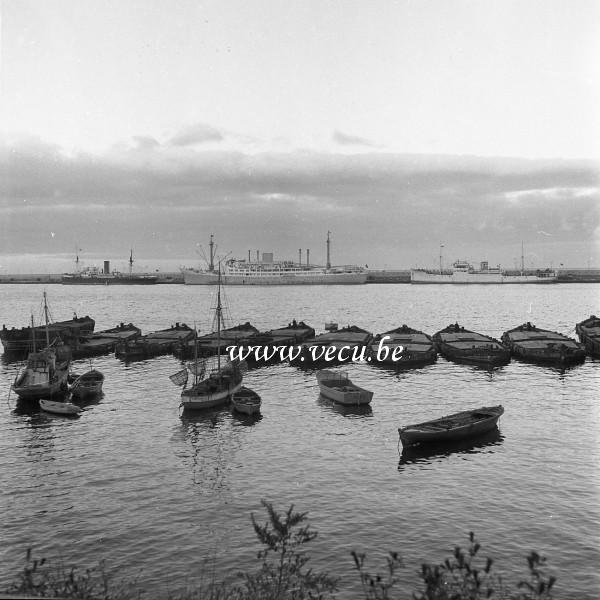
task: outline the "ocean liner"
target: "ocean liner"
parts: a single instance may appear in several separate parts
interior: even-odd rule
[[[328,232],[327,241],[327,262],[325,267],[309,264],[308,249],[306,264],[301,263],[301,250],[298,262],[290,261],[275,261],[272,253],[262,253],[262,260],[251,261],[249,252],[248,259],[230,259],[225,262],[221,276],[222,283],[226,285],[296,285],[319,284],[362,284],[366,282],[367,276],[366,270],[355,265],[332,266],[330,260],[330,232]],[[185,284],[192,285],[207,285],[216,284],[218,280],[218,273],[214,266],[214,242],[211,234],[209,261],[208,268],[204,270],[188,268],[182,269]]]

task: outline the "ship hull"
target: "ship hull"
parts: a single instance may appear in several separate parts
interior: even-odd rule
[[[317,272],[313,273],[286,275],[233,275],[225,273],[221,275],[221,282],[225,285],[308,285],[347,284],[366,284],[367,274],[360,272],[330,272],[326,273]],[[218,273],[206,272],[183,269],[184,283],[188,285],[217,285]]]
[[[555,274],[549,275],[505,275],[501,273],[436,273],[419,270],[411,270],[411,283],[414,284],[518,284],[548,284],[557,282],[557,277]]]
[[[147,285],[156,284],[158,280],[158,276],[121,276],[115,277],[111,276],[103,277],[96,277],[74,276],[66,275],[61,278],[61,283],[65,285]]]

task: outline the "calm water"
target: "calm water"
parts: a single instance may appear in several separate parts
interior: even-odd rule
[[[87,567],[104,558],[110,570],[142,581],[152,599],[169,590],[180,590],[200,580],[207,559],[219,577],[253,565],[258,546],[250,522],[251,511],[264,521],[261,499],[307,512],[319,536],[313,544],[313,565],[345,577],[342,597],[351,598],[358,579],[352,570],[351,549],[367,552],[369,567],[382,570],[386,551],[399,550],[408,566],[402,573],[407,591],[413,589],[420,560],[441,561],[455,544],[466,545],[468,532],[473,530],[501,573],[525,574],[525,553],[534,548],[547,556],[558,579],[557,598],[597,598],[600,594],[600,443],[600,362],[591,360],[566,371],[515,362],[492,372],[446,362],[399,373],[362,363],[346,366],[353,380],[376,393],[369,413],[346,413],[320,399],[314,373],[281,364],[248,372],[244,382],[263,396],[262,418],[256,422],[235,418],[228,408],[190,417],[179,415],[179,390],[167,377],[181,367],[172,355],[127,365],[109,355],[92,361],[106,376],[103,397],[75,420],[17,408],[9,389],[19,364],[0,362],[0,384],[3,400],[0,415],[0,588],[13,578],[29,545],[36,554]],[[261,330],[281,326],[296,317],[321,330],[326,321],[357,325],[378,333],[405,323],[432,334],[455,320],[469,329],[496,336],[525,321],[575,337],[574,324],[593,313],[600,314],[600,286],[592,284],[548,286],[429,286],[387,285],[257,288],[231,288],[226,291],[233,323],[249,321]],[[46,289],[55,320],[69,319],[74,312],[95,317],[97,331],[130,321],[147,333],[181,321],[209,332],[213,290],[204,286],[101,287],[1,285],[0,324],[22,326],[39,313],[42,291]],[[399,460],[397,427],[483,404],[504,404],[499,437],[477,447],[449,453]],[[74,371],[82,371],[88,363],[77,360]]]

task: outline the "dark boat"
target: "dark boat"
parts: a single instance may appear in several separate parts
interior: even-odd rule
[[[347,327],[319,335],[291,348],[290,352],[293,356],[289,361],[291,365],[307,367],[311,367],[338,364],[365,357],[368,345],[372,338],[372,333],[356,326],[347,325]]]
[[[104,268],[102,270],[94,266],[85,268],[81,270],[77,268],[76,273],[64,274],[61,279],[61,283],[67,285],[141,285],[156,284],[158,281],[158,276],[154,275],[133,273],[133,255],[131,249],[129,261],[129,273],[122,273],[118,271],[110,271],[110,261],[104,261]],[[77,256],[75,261],[77,266],[79,265],[79,257]]]
[[[513,357],[524,361],[557,364],[574,364],[585,360],[585,348],[573,339],[559,333],[539,328],[528,322],[503,333],[502,340],[509,348]]]
[[[432,337],[440,354],[449,360],[490,367],[507,364],[510,360],[510,352],[508,348],[495,338],[468,330],[455,323],[436,333]]]
[[[171,353],[184,342],[193,338],[194,334],[194,330],[184,323],[177,323],[167,329],[157,331],[139,337],[131,341],[126,340],[118,343],[115,350],[115,356],[126,361],[141,360]]]
[[[73,397],[77,399],[85,399],[92,396],[97,396],[101,394],[104,380],[104,376],[103,373],[95,369],[91,369],[81,375],[75,377],[69,388]]]
[[[259,330],[248,322],[229,328],[223,329],[219,332],[215,332],[182,341],[174,350],[174,355],[182,359],[191,358],[195,356],[200,357],[206,357],[215,355],[219,351],[223,354],[228,346],[246,345],[251,338],[260,332]]]
[[[258,393],[249,388],[242,386],[241,388],[232,394],[231,399],[232,409],[237,412],[249,415],[255,415],[260,413],[261,403],[261,399]]]
[[[587,352],[590,356],[596,357],[600,357],[600,319],[594,315],[591,315],[590,317],[576,324],[576,329],[580,342],[584,345]]]
[[[259,333],[247,340],[245,349],[249,355],[245,359],[250,366],[258,366],[270,364],[283,360],[288,354],[290,347],[301,343],[315,336],[315,329],[302,321],[298,322],[294,320],[286,326]]]
[[[58,339],[62,340],[65,344],[69,344],[71,340],[85,334],[90,334],[94,332],[95,320],[88,316],[82,317],[74,317],[73,319],[65,321],[55,322],[50,322],[47,327],[44,325],[33,327],[34,331],[32,333],[32,327],[10,328],[9,330],[4,324],[0,333],[0,339],[4,347],[5,352],[14,353],[24,353],[29,349],[33,335],[39,339],[46,338],[46,331],[48,335],[49,344]]]
[[[369,355],[370,362],[386,365],[392,365],[400,368],[432,363],[437,359],[437,352],[432,337],[420,331],[402,324],[402,326],[378,335],[374,337],[370,344]]]
[[[403,427],[398,429],[401,442],[403,446],[410,446],[416,444],[438,444],[446,442],[451,442],[484,434],[496,428],[498,420],[504,412],[502,405],[458,412],[436,419]]]
[[[130,323],[128,324],[123,323],[113,328],[81,336],[75,342],[71,344],[74,359],[86,358],[114,352],[117,346],[120,342],[133,341],[141,336],[141,329]]]

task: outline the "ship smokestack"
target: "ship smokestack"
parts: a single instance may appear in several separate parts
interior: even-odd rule
[[[256,261],[259,262],[260,262],[259,255],[259,250],[257,250],[256,253]]]
[[[327,234],[327,242],[326,240],[327,248],[327,255],[326,268],[329,269],[331,268],[330,255],[330,231],[328,231]]]
[[[309,255],[310,249],[307,249],[306,252],[306,262],[307,266],[311,266],[310,265]]]
[[[110,274],[110,261],[106,260],[104,262],[104,274],[106,275]]]
[[[252,251],[248,250],[248,263],[252,262],[251,261],[251,252]]]
[[[302,263],[302,249],[298,249],[298,253],[299,259],[298,264],[301,265]]]

